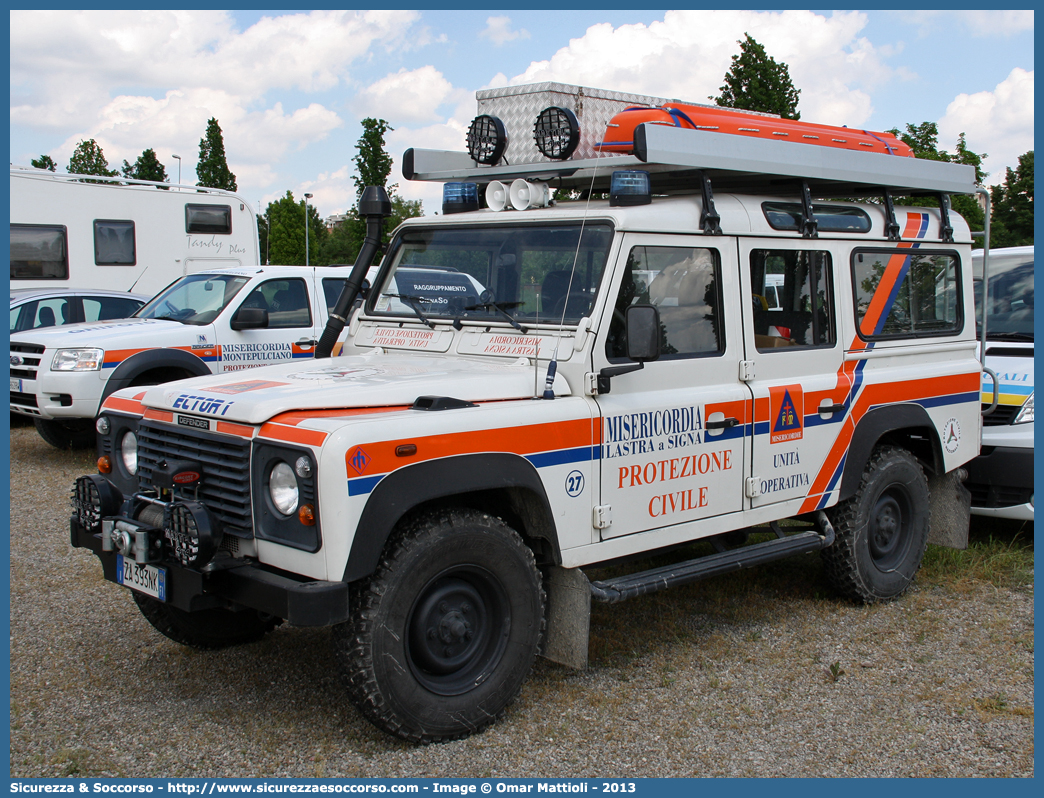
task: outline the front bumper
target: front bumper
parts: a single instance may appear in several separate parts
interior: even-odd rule
[[[328,626],[348,620],[348,584],[343,582],[304,580],[285,573],[267,569],[262,565],[247,561],[208,574],[166,561],[159,564],[167,570],[167,603],[179,609],[190,612],[213,608],[234,606],[251,608],[285,620],[295,626]],[[73,547],[86,548],[96,555],[102,563],[104,578],[117,584],[116,566],[117,555],[116,551],[103,551],[101,535],[88,533],[74,517],[70,521],[70,541]]]
[[[1033,448],[984,445],[980,455],[965,466],[970,474],[964,485],[972,492],[972,514],[1027,520],[1033,520],[1034,470]]]

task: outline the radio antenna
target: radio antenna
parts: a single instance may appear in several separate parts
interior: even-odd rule
[[[551,359],[548,364],[543,395],[542,399],[554,399],[553,383],[557,372],[557,363],[559,347],[564,330],[564,320],[568,308],[572,285],[576,270],[585,227],[589,211],[597,169],[597,165],[592,168],[591,183],[589,187],[575,253],[566,292],[563,301],[562,313],[560,319],[558,333]],[[608,128],[607,122],[601,138],[604,142]],[[598,158],[602,157],[603,152],[599,151]]]

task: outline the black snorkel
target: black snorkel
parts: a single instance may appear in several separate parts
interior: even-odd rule
[[[383,220],[391,215],[391,203],[385,188],[378,186],[368,186],[363,191],[359,201],[359,215],[366,221],[366,232],[362,247],[337,301],[331,311],[326,325],[315,351],[315,359],[331,357],[334,345],[347,323],[350,309],[358,295],[366,274],[374,257],[379,251],[381,247]]]

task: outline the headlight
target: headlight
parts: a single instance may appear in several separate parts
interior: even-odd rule
[[[52,361],[51,370],[68,372],[81,371],[96,371],[102,368],[104,356],[104,350],[95,348],[87,349],[63,349],[57,350]]]
[[[136,476],[138,467],[138,448],[136,436],[133,431],[127,431],[121,439],[119,447],[123,465],[127,473],[132,476]]]
[[[106,435],[109,433],[111,425],[109,419],[103,416],[99,416],[96,420],[96,432],[101,435]]]
[[[1032,392],[1029,397],[1023,405],[1012,424],[1030,423],[1033,423],[1034,419],[1034,395]]]
[[[299,498],[299,490],[296,478],[293,470],[286,462],[280,461],[271,470],[269,476],[269,493],[273,504],[278,511],[284,515],[290,515],[297,509]]]

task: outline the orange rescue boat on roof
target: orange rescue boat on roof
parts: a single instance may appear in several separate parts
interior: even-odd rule
[[[682,128],[862,151],[909,157],[914,157],[912,149],[892,133],[880,132],[803,122],[765,115],[753,114],[722,108],[668,103],[661,107],[630,107],[614,115],[608,124],[604,141],[595,144],[596,149],[605,152],[632,154],[634,133],[637,126],[644,123],[659,124]]]

